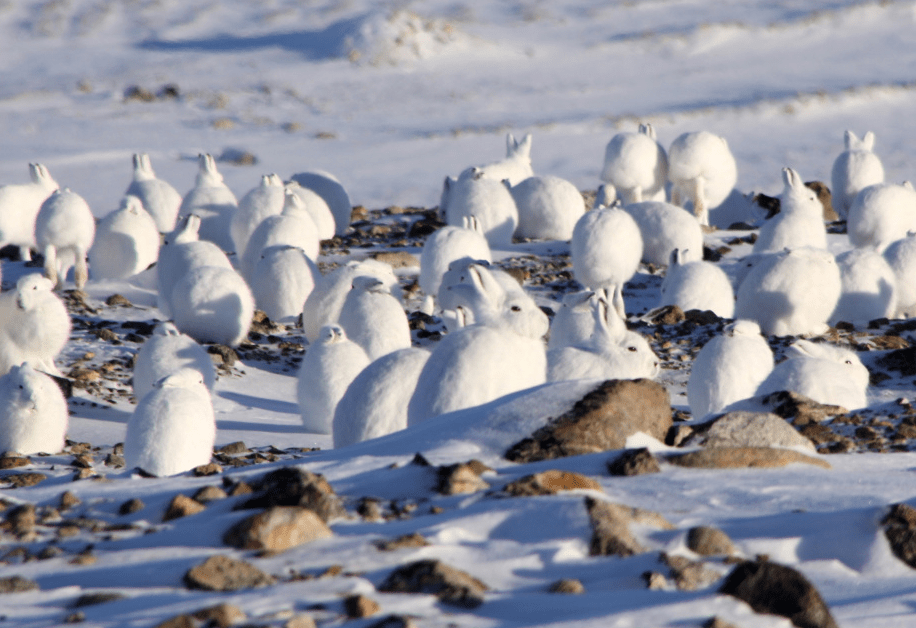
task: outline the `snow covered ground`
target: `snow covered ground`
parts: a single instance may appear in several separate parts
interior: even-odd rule
[[[25,182],[28,162],[44,163],[59,183],[85,196],[97,218],[115,209],[131,178],[131,154],[147,151],[158,174],[184,193],[194,184],[197,153],[253,155],[255,165],[218,164],[238,197],[257,184],[261,174],[327,170],[344,182],[355,205],[435,207],[444,176],[502,157],[505,133],[532,133],[534,171],[568,178],[582,190],[596,189],[606,143],[614,134],[651,121],[665,146],[684,131],[706,129],[726,137],[738,161],[738,190],[779,193],[784,165],[829,184],[831,163],[842,147],[843,130],[874,131],[889,182],[916,176],[914,2],[636,0],[631,2],[513,0],[499,3],[343,0],[244,2],[237,0],[0,2],[0,183]],[[98,446],[92,471],[107,481],[74,481],[73,452],[33,459],[33,468],[49,478],[31,488],[0,489],[5,504],[34,503],[46,519],[32,539],[0,538],[0,577],[19,575],[37,581],[41,591],[0,595],[0,625],[53,626],[78,613],[86,626],[149,626],[223,601],[240,606],[252,625],[279,626],[308,614],[322,627],[343,624],[342,598],[360,592],[382,605],[378,616],[346,622],[365,627],[390,614],[411,616],[418,626],[697,626],[716,615],[742,628],[789,626],[786,618],[755,614],[742,602],[716,593],[717,584],[696,591],[648,590],[641,573],[664,570],[658,552],[687,555],[685,532],[695,525],[714,525],[727,533],[747,559],[760,554],[800,570],[817,586],[841,627],[895,627],[914,623],[916,595],[914,571],[892,556],[879,523],[891,503],[916,503],[912,451],[823,455],[831,470],[803,464],[768,470],[694,470],[665,465],[661,474],[622,478],[609,476],[604,464],[618,452],[516,466],[501,455],[529,423],[494,435],[485,424],[496,415],[546,419],[589,389],[568,383],[527,400],[511,400],[337,452],[327,436],[303,433],[295,403],[295,351],[281,357],[277,344],[262,340],[216,384],[217,446],[243,440],[261,464],[227,469],[222,476],[251,482],[292,459],[327,478],[353,517],[331,522],[335,536],[271,556],[222,546],[222,533],[239,518],[234,497],[210,504],[205,512],[163,523],[162,514],[174,495],[221,484],[221,476],[144,479],[102,462],[122,438],[131,407],[124,391],[136,342],[99,340],[91,331],[107,326],[126,336],[125,322],[158,319],[152,279],[142,275],[133,281],[88,284],[89,305],[60,366],[112,364],[112,377],[73,396],[70,439]],[[598,480],[608,500],[663,513],[675,529],[639,532],[650,552],[626,558],[589,556],[589,524],[583,490],[551,496],[506,498],[498,491],[507,483],[545,468],[577,471]],[[472,611],[438,603],[433,596],[381,593],[376,590],[394,567],[422,558],[438,558],[475,576],[490,587],[483,604]],[[187,569],[215,553],[244,557],[281,581],[267,588],[220,594],[187,589],[181,580]],[[492,489],[462,496],[437,495],[434,469],[409,464],[418,451],[436,466],[477,458],[495,470],[483,476]],[[869,388],[873,416],[896,412],[895,399],[914,397],[912,380],[894,377]],[[690,364],[674,348],[660,377],[677,409],[685,409],[684,385]],[[628,288],[627,311],[638,315],[654,305],[660,278],[644,270]],[[82,501],[62,517],[103,522],[60,535],[61,520],[48,511],[68,489]],[[545,258],[569,250],[565,243],[518,244],[497,256],[508,265],[530,253]],[[417,531],[430,545],[381,553],[372,542]],[[354,515],[363,496],[405,516],[372,523]],[[586,593],[562,597],[546,590],[560,578],[578,578]],[[124,596],[112,602],[74,608],[80,595],[103,592]],[[3,259],[3,288],[33,268]],[[717,247],[747,233],[718,231],[706,243]],[[134,514],[119,515],[120,505],[137,496],[146,506]],[[533,289],[540,304],[551,305],[556,295],[550,286]],[[126,296],[135,307],[105,306],[114,292]],[[134,86],[147,90],[153,99],[126,98]],[[300,331],[286,328],[279,336],[301,344]],[[725,264],[751,249],[733,244]],[[844,236],[833,235],[832,251],[849,248]],[[167,84],[177,87],[177,99],[158,95]],[[341,574],[316,578],[337,564]],[[372,211],[374,221],[397,220]],[[94,560],[73,561],[89,550]]]

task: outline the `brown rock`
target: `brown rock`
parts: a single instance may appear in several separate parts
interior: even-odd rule
[[[37,522],[36,507],[32,504],[23,504],[10,510],[6,515],[6,522],[11,526],[11,530],[16,536],[21,537],[33,533]]]
[[[326,522],[337,517],[344,517],[346,513],[333,489],[323,476],[295,467],[284,467],[266,475],[261,482],[259,495],[245,502],[243,508],[267,508],[273,506],[300,506],[312,510]]]
[[[703,628],[738,628],[738,627],[722,619],[717,616],[715,616],[703,623]]]
[[[224,499],[227,497],[227,493],[222,488],[215,486],[205,486],[198,490],[193,496],[194,500],[202,504],[206,504],[212,501]]]
[[[356,511],[365,521],[381,521],[383,518],[380,500],[376,498],[364,497],[359,502],[357,506]]]
[[[686,442],[691,445],[701,445],[708,448],[731,447],[803,447],[813,452],[815,448],[811,441],[791,426],[777,414],[739,411],[724,414],[701,426],[696,426],[695,436]]]
[[[903,377],[911,377],[916,375],[916,346],[910,346],[910,347],[889,352],[876,360],[876,364],[882,368],[900,373]]]
[[[263,549],[281,551],[322,538],[331,537],[333,533],[319,516],[312,510],[297,506],[275,506],[243,520],[231,528],[224,536],[223,541],[228,545],[242,549]]]
[[[467,608],[475,608],[483,603],[484,592],[489,589],[484,583],[469,574],[449,566],[437,560],[421,560],[398,568],[380,585],[379,591],[388,592],[425,593],[435,595],[444,603]]]
[[[668,305],[659,308],[653,312],[650,322],[654,324],[674,325],[685,320],[685,315],[682,309],[676,305]]]
[[[686,542],[689,549],[696,553],[704,556],[723,555],[732,555],[736,553],[736,549],[728,535],[716,528],[708,526],[699,526],[690,529],[687,535]]]
[[[437,491],[442,494],[451,495],[472,493],[489,488],[489,484],[480,478],[478,467],[469,463],[463,463],[440,467],[438,471],[438,480]]]
[[[374,543],[375,547],[382,551],[393,551],[405,548],[412,548],[428,546],[429,542],[424,537],[415,531],[414,533],[403,535],[391,540],[381,540]]]
[[[833,416],[848,413],[846,409],[840,406],[821,404],[805,396],[792,391],[780,391],[763,397],[763,403],[772,409],[773,413],[786,419],[793,419],[793,422],[797,427],[811,423],[820,423]]]
[[[19,474],[11,474],[0,477],[0,482],[10,483],[10,488],[21,488],[33,486],[47,479],[47,476],[41,473],[21,473]]]
[[[248,563],[222,555],[216,555],[211,557],[204,562],[190,569],[183,577],[188,588],[215,591],[230,591],[267,586],[274,584],[276,579]]]
[[[156,625],[154,628],[196,628],[196,623],[191,615],[179,615],[166,620]]]
[[[212,462],[207,464],[198,466],[193,469],[194,476],[201,477],[215,475],[223,472],[223,467],[216,463]]]
[[[885,535],[895,556],[911,567],[916,568],[916,510],[907,504],[899,503],[893,505],[886,516],[882,519],[881,523],[884,527]]]
[[[563,491],[582,489],[589,489],[604,492],[598,482],[578,473],[555,470],[549,470],[535,474],[526,476],[506,485],[504,490],[512,496],[522,496],[551,495]]]
[[[199,610],[193,613],[193,617],[198,620],[205,622],[207,626],[214,628],[228,628],[233,625],[247,619],[245,612],[237,606],[226,603],[222,603],[217,605]]]
[[[250,451],[247,447],[243,441],[234,441],[236,442],[229,443],[220,447],[216,448],[217,452],[228,454],[236,454],[247,453]]]
[[[370,625],[368,628],[416,628],[416,624],[411,617],[402,615],[390,615]]]
[[[171,501],[163,517],[163,521],[168,521],[179,518],[199,513],[205,510],[205,506],[189,497],[182,494],[178,494]]]
[[[115,306],[132,307],[133,305],[125,296],[116,293],[108,297],[105,302],[107,306]]]
[[[515,462],[529,462],[624,448],[627,437],[642,431],[662,441],[672,424],[672,413],[668,393],[661,384],[647,379],[631,380],[610,380],[603,383],[576,403],[569,412],[551,421],[548,425],[536,431],[533,435],[512,446],[506,454],[506,458]]]
[[[351,595],[344,599],[344,608],[346,615],[350,618],[362,618],[371,616],[378,613],[382,607],[375,601],[363,595]]]
[[[663,554],[662,558],[669,567],[677,589],[683,591],[693,591],[705,588],[718,581],[721,577],[719,573],[704,566],[701,562],[693,561],[682,556],[671,556]]]
[[[800,573],[792,568],[765,561],[747,561],[736,566],[726,579],[718,592],[731,595],[747,603],[758,613],[774,614],[788,618],[793,624],[801,628],[838,628],[827,606],[814,586]]]
[[[104,465],[116,468],[123,468],[126,464],[125,460],[123,456],[112,453],[107,455],[104,461]]]
[[[80,499],[73,493],[69,491],[65,491],[65,492],[61,494],[59,502],[61,510],[67,510],[76,506],[82,503]]]
[[[138,498],[133,498],[121,504],[118,511],[120,515],[128,515],[139,511],[145,508],[145,504]]]
[[[0,594],[4,594],[24,592],[38,590],[39,588],[37,583],[31,580],[18,576],[0,578]]]
[[[625,557],[649,551],[639,543],[630,531],[630,525],[634,523],[672,530],[674,526],[658,513],[597,500],[587,496],[585,502],[593,533],[590,545],[590,555],[616,555]]]
[[[302,614],[292,617],[283,624],[283,628],[318,628],[314,620],[311,616]]]
[[[388,264],[395,268],[418,268],[420,265],[419,259],[415,256],[405,251],[391,252],[379,252],[373,257],[377,260]]]
[[[710,448],[682,454],[670,454],[666,456],[667,461],[678,466],[693,468],[771,468],[781,467],[794,463],[805,463],[830,469],[831,465],[823,460],[802,454],[793,450],[759,447],[737,447],[733,448]]]
[[[571,594],[581,594],[585,592],[585,588],[579,579],[561,579],[551,584],[548,590],[552,593]]]
[[[0,457],[0,470],[4,470],[26,466],[30,465],[33,462],[27,457],[8,453]]]
[[[608,470],[611,475],[620,476],[634,476],[652,473],[657,473],[661,471],[659,463],[647,448],[625,450],[620,456],[607,463]]]

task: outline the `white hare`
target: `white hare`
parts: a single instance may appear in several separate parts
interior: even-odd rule
[[[521,238],[548,240],[570,240],[576,222],[585,212],[585,202],[577,188],[570,181],[554,176],[535,177],[531,176],[512,186],[510,190],[518,211],[518,224],[514,236]]]
[[[506,158],[500,161],[488,164],[480,167],[481,175],[485,178],[501,182],[508,179],[510,185],[516,185],[525,179],[534,176],[530,154],[532,139],[531,134],[526,134],[521,141],[516,140],[513,134],[509,133],[506,138]]]
[[[512,239],[518,224],[518,210],[509,190],[503,182],[484,177],[481,169],[474,167],[462,172],[456,180],[447,178],[444,185],[442,206],[446,222],[453,226],[463,226],[465,218],[473,216],[477,218],[491,248],[505,248],[512,244]]]
[[[651,124],[640,124],[637,133],[627,132],[615,135],[606,146],[603,171],[600,176],[601,180],[614,188],[624,204],[641,202],[645,200],[665,201],[665,186],[668,175],[668,163],[666,151],[657,141],[655,131]]]
[[[194,213],[201,218],[200,239],[213,242],[223,250],[229,252],[234,250],[230,229],[232,218],[238,206],[237,197],[224,182],[222,174],[218,171],[215,160],[210,154],[198,154],[199,169],[194,186],[182,199],[178,214],[179,219]]]
[[[853,249],[835,257],[841,273],[842,293],[830,320],[831,324],[841,321],[852,322],[864,322],[886,317],[893,317],[897,310],[897,281],[894,271],[882,254],[870,249]]]
[[[235,347],[247,337],[254,312],[254,299],[250,289],[242,276],[233,269],[216,266],[200,266],[190,270],[174,285],[171,296],[172,316],[176,327],[199,342],[211,342]]]
[[[315,171],[299,173],[292,175],[291,179],[296,182],[303,188],[313,191],[325,201],[333,216],[335,224],[335,235],[345,235],[349,228],[351,218],[352,206],[349,196],[345,188],[335,176],[323,171],[317,170]]]
[[[710,213],[726,199],[734,188],[737,180],[737,165],[725,139],[707,131],[685,133],[675,139],[668,151],[668,177],[672,185],[671,194],[672,203],[683,207],[688,200],[692,203],[693,212],[702,225],[710,225]]]
[[[285,204],[285,189],[282,181],[277,174],[262,175],[259,185],[248,192],[240,201],[230,223],[230,233],[233,243],[235,252],[240,256],[244,254],[250,237],[259,224],[267,217],[280,214]]]
[[[702,227],[695,217],[680,207],[665,202],[647,201],[624,205],[623,209],[635,220],[640,230],[643,248],[641,261],[659,266],[666,265],[669,261],[672,251],[678,249],[684,252],[684,262],[702,260],[704,243]]]
[[[64,282],[70,267],[74,268],[74,282],[77,289],[81,289],[88,280],[87,254],[93,244],[96,226],[94,217],[86,201],[79,195],[65,188],[57,190],[43,203],[35,221],[35,237],[37,246],[45,256],[45,274],[57,287]]]
[[[53,283],[36,272],[22,276],[17,282],[16,289],[0,294],[0,374],[6,373],[11,367],[27,362],[37,369],[55,375],[61,375],[53,360],[60,352],[69,339],[71,327],[70,317],[64,303],[53,291]]]
[[[735,313],[736,318],[755,320],[766,335],[778,335],[819,334],[828,330],[827,322],[834,310],[841,293],[841,282],[840,271],[832,254],[825,250],[805,248],[800,248],[783,253],[771,255],[752,268],[738,289]]]
[[[288,190],[285,195],[285,204],[280,214],[269,216],[262,220],[250,235],[245,250],[240,256],[240,268],[243,275],[250,283],[254,268],[263,250],[269,246],[280,245],[298,246],[311,260],[317,260],[320,247],[320,242],[317,228],[310,214],[303,204],[301,198]]]
[[[825,343],[815,343],[805,340],[796,340],[787,351],[788,359],[778,364],[758,388],[757,395],[764,395],[783,390],[793,391],[810,398],[818,403],[842,406],[850,411],[867,406],[867,389],[869,382],[869,373],[855,352]]]
[[[594,320],[592,310],[592,298],[596,293],[591,289],[565,294],[551,322],[547,347],[548,351],[565,346],[572,346],[589,341],[594,330]]]
[[[420,287],[426,295],[437,295],[444,275],[453,261],[466,257],[475,260],[492,261],[491,252],[479,222],[473,215],[464,219],[462,227],[445,225],[427,237],[420,255],[420,271],[418,281]]]
[[[453,262],[444,276],[438,295],[439,302],[443,311],[455,311],[460,309],[462,318],[460,326],[469,325],[498,315],[500,304],[510,294],[524,298],[530,298],[516,279],[503,270],[492,266],[483,261],[463,258]]]
[[[97,280],[126,279],[144,270],[157,261],[160,243],[160,236],[155,222],[135,196],[126,196],[122,201],[121,207],[107,215],[98,223],[93,244],[87,255],[93,278]]]
[[[330,209],[327,202],[316,192],[308,188],[303,187],[295,180],[285,183],[286,190],[296,195],[302,202],[317,227],[317,232],[320,240],[329,240],[335,236],[336,226],[335,218]]]
[[[730,319],[734,317],[735,305],[735,295],[729,278],[719,266],[703,260],[685,262],[683,252],[676,248],[671,255],[670,263],[661,286],[661,297],[659,305],[676,305],[685,311],[694,310],[710,310],[720,317]]]
[[[157,381],[184,368],[194,369],[202,374],[204,384],[211,392],[215,384],[215,368],[209,355],[196,341],[186,334],[182,334],[172,322],[166,321],[158,323],[153,334],[140,348],[134,359],[132,385],[134,396],[138,401],[151,391]]]
[[[845,149],[834,161],[831,174],[832,190],[832,206],[843,219],[848,216],[849,209],[858,193],[866,187],[884,182],[885,173],[881,160],[873,151],[875,139],[874,133],[869,131],[860,140],[851,130],[846,130],[844,136]]]
[[[909,233],[907,237],[897,240],[885,249],[884,255],[894,272],[897,286],[897,315],[904,318],[916,316],[916,231]]]
[[[192,369],[182,369],[157,381],[153,389],[141,399],[128,421],[124,445],[124,458],[128,468],[138,468],[148,474],[159,477],[175,475],[209,463],[211,459],[216,435],[215,417],[211,399],[200,372]]]
[[[37,371],[28,364],[13,366],[11,370],[0,378],[0,452],[14,452],[25,455],[40,453],[56,454],[64,448],[69,417],[67,403],[58,385],[49,376]]]
[[[428,350],[414,348],[405,348],[387,354],[372,362],[354,379],[337,405],[333,423],[333,435],[334,447],[338,448],[396,432],[407,427],[407,407],[416,387],[419,376],[430,355]]]
[[[263,311],[271,320],[294,320],[302,314],[304,304],[314,288],[316,279],[321,276],[317,266],[300,248],[288,245],[275,245],[264,249],[254,269],[250,285],[258,308]]]
[[[901,185],[893,184],[875,184],[861,190],[850,207],[847,218],[847,229],[850,242],[857,247],[875,247],[880,253],[893,242],[907,236],[908,231],[916,231],[916,192],[910,182],[905,182]]]
[[[182,203],[182,197],[172,185],[165,181],[156,177],[148,154],[133,154],[133,178],[124,195],[131,195],[140,199],[144,208],[154,219],[160,232],[167,233],[174,229],[179,210]]]
[[[766,253],[801,247],[827,249],[827,237],[823,217],[823,206],[814,190],[807,187],[798,173],[790,168],[784,168],[782,172],[785,186],[780,198],[780,212],[768,220],[761,226],[758,237],[753,248],[753,253]]]
[[[353,279],[351,291],[347,294],[340,312],[339,323],[346,332],[348,338],[362,347],[371,361],[393,351],[409,347],[411,343],[411,336],[407,316],[399,300],[392,296],[387,287],[380,279],[369,276],[360,276]]]
[[[708,341],[697,355],[692,365],[687,385],[687,393],[692,417],[698,421],[725,410],[731,404],[754,396],[760,385],[773,369],[773,354],[757,323],[749,320],[738,320],[725,327],[722,334]]]
[[[51,176],[46,167],[41,164],[29,163],[30,183],[24,184],[9,184],[0,186],[0,247],[14,245],[20,248],[20,257],[27,261],[31,260],[31,249],[36,247],[34,231],[36,217],[43,203],[59,186]]]
[[[297,375],[297,398],[304,429],[308,432],[326,434],[331,433],[336,408],[351,382],[371,363],[363,348],[347,338],[346,333],[340,325],[327,325],[321,328],[320,336],[308,346]]]

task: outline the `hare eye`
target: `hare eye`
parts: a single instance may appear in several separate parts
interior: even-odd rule
[[[637,350],[638,349],[634,346],[630,346],[626,349],[631,352],[636,352]]]
[[[514,312],[519,312],[521,311],[521,307],[517,305],[513,305],[510,309]]]
[[[845,364],[852,365],[852,364],[851,360],[847,360],[846,359]]]

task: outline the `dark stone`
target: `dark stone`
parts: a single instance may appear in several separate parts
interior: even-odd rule
[[[216,555],[189,570],[184,577],[185,582],[189,588],[216,591],[230,591],[267,586],[275,583],[275,579],[246,562],[237,560],[223,555]]]
[[[566,471],[550,470],[526,476],[506,485],[505,492],[513,496],[523,496],[552,495],[562,491],[582,489],[589,489],[599,491],[604,491],[598,482],[578,473]]]
[[[885,535],[895,556],[911,567],[916,568],[916,510],[907,504],[899,503],[893,505],[886,516],[882,519],[881,523],[884,527]]]
[[[469,574],[449,566],[437,560],[422,560],[397,568],[377,589],[382,592],[425,593],[435,595],[444,603],[467,608],[475,608],[484,602],[483,596],[489,587]]]
[[[38,590],[39,588],[37,583],[31,580],[18,576],[12,576],[0,578],[0,594],[18,593]]]
[[[659,463],[647,448],[641,448],[627,450],[613,460],[608,462],[607,467],[610,474],[617,476],[634,476],[652,473],[657,473],[661,471]]]
[[[302,506],[313,511],[326,522],[337,517],[344,517],[346,513],[333,489],[323,476],[294,467],[284,467],[267,474],[261,481],[258,495],[246,501],[241,508],[259,508],[264,509],[274,506]]]
[[[716,528],[708,526],[700,526],[689,529],[686,540],[688,548],[696,553],[704,556],[721,555],[730,555],[735,553],[735,548],[730,538],[723,532]]]
[[[674,526],[658,513],[597,500],[587,496],[585,503],[593,532],[590,544],[590,555],[613,555],[625,557],[649,551],[640,544],[630,531],[630,525],[636,523],[663,529],[673,529]]]
[[[101,604],[119,600],[127,597],[123,594],[114,592],[102,592],[98,593],[91,593],[82,595],[71,605],[75,608]]]
[[[354,619],[368,617],[378,613],[381,609],[380,605],[375,601],[368,597],[363,595],[355,594],[344,599],[344,609],[347,617]]]
[[[892,351],[880,357],[876,361],[877,365],[886,369],[900,373],[902,376],[909,377],[916,375],[916,346],[912,346],[907,348]]]

